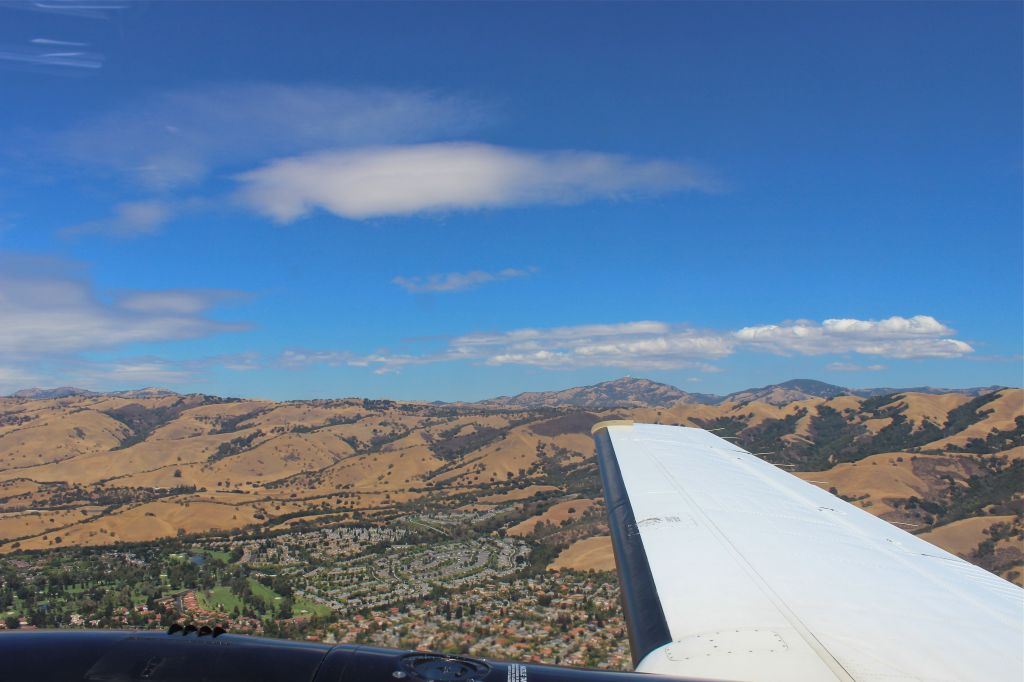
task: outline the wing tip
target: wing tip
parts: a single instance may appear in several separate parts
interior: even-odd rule
[[[614,426],[633,426],[634,422],[633,420],[606,420],[594,424],[591,430],[591,435],[595,435],[599,430]]]

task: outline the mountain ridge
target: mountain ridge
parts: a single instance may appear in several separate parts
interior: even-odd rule
[[[812,398],[832,398],[842,395],[850,395],[864,398],[903,393],[921,393],[935,395],[953,393],[976,396],[1006,388],[1001,386],[977,387],[954,389],[930,387],[854,389],[811,379],[794,379],[757,388],[751,388],[722,395],[703,393],[690,393],[669,384],[629,376],[596,384],[559,390],[526,392],[511,396],[501,396],[476,402],[471,404],[501,407],[536,407],[565,405],[589,409],[627,407],[666,407],[677,404],[694,404],[717,405],[729,402],[766,402],[775,406]]]
[[[180,394],[172,390],[156,387],[148,387],[140,389],[132,389],[115,391],[101,392],[70,386],[64,386],[53,388],[47,388],[33,387],[16,391],[5,397],[35,400],[42,399],[53,399],[69,397],[88,397],[105,396],[130,398],[166,397]]]
[[[529,391],[510,396],[500,396],[476,401],[432,402],[437,405],[451,404],[499,407],[545,407],[568,406],[592,409],[647,407],[667,407],[678,404],[718,405],[730,402],[765,402],[776,406],[813,398],[833,398],[844,394],[864,398],[905,393],[939,394],[957,393],[973,397],[1011,387],[997,385],[955,389],[926,386],[897,388],[887,387],[855,389],[812,379],[793,379],[760,387],[744,389],[723,395],[685,391],[673,385],[638,377],[627,376],[594,384],[547,391]],[[4,397],[32,400],[55,399],[69,397],[102,397],[141,398],[178,396],[183,394],[160,387],[101,392],[70,386],[52,388],[29,388],[16,391]]]
[[[826,487],[889,521],[929,531],[949,525],[960,554],[1004,575],[1014,574],[1022,556],[1016,544],[1024,511],[1019,482],[1024,466],[1024,389],[1007,389],[981,395],[901,393],[869,398],[845,395],[772,405],[767,400],[787,400],[808,391],[834,394],[842,387],[799,380],[746,392],[750,401],[697,404],[673,386],[627,377],[552,400],[661,402],[667,405],[589,409],[567,405],[532,408],[359,399],[292,401],[247,400],[194,394],[157,397],[75,396],[45,400],[0,398],[0,554],[65,546],[103,545],[245,529],[266,533],[304,519],[386,522],[425,511],[498,510],[508,529],[558,546],[599,531],[605,517],[590,508],[602,498],[590,429],[598,421],[618,419],[704,428]],[[974,518],[969,534],[962,534],[951,525]]]

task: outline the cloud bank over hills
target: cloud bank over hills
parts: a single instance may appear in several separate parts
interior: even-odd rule
[[[653,320],[613,324],[582,325],[550,328],[526,328],[503,332],[470,333],[450,340],[445,351],[426,355],[376,353],[362,356],[348,351],[316,351],[286,350],[281,361],[294,366],[316,364],[345,364],[374,367],[377,372],[395,372],[406,366],[458,361],[469,361],[491,366],[520,365],[552,369],[591,367],[615,367],[651,370],[694,368],[709,372],[718,371],[713,361],[743,352],[812,356],[849,353],[898,359],[959,357],[975,352],[969,343],[949,337],[956,332],[929,315],[919,315],[908,318],[896,316],[880,320],[830,319],[819,322],[804,320],[746,327],[735,330],[710,330]]]

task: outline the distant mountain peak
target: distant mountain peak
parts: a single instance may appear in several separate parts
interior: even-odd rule
[[[744,402],[759,401],[779,405],[806,399],[819,398],[829,399],[842,395],[851,393],[851,389],[816,380],[808,379],[793,379],[780,383],[731,393],[723,398],[722,402]]]
[[[958,389],[947,389],[920,387],[904,389],[884,388],[853,389],[813,379],[792,379],[780,383],[734,392],[724,396],[701,393],[689,393],[671,385],[639,377],[624,376],[619,378],[591,385],[550,391],[525,392],[512,396],[504,396],[482,401],[477,404],[498,407],[524,407],[529,408],[563,406],[596,409],[642,407],[666,407],[680,403],[696,403],[714,405],[726,402],[765,402],[776,405],[811,399],[831,399],[843,395],[851,395],[863,398],[897,392],[942,393],[961,393],[974,396],[1004,387]]]
[[[158,387],[145,387],[147,388],[112,392],[105,395],[127,398],[148,398],[163,397],[179,395],[177,392],[171,390]]]
[[[819,391],[823,393],[835,392],[837,394],[845,393],[850,390],[844,387],[813,379],[793,379],[774,385],[783,388],[791,388],[808,391]]]
[[[179,394],[168,389],[153,387],[107,392],[100,392],[69,386],[53,388],[43,388],[35,387],[21,390],[11,393],[9,397],[33,400],[54,399],[70,397],[80,397],[109,396],[127,398],[152,398],[172,396]]]
[[[67,386],[52,388],[44,388],[36,387],[20,390],[10,394],[10,397],[36,400],[39,399],[53,399],[74,396],[91,396],[99,394],[92,391],[75,387]]]
[[[924,393],[929,394],[960,393],[971,397],[1007,388],[1003,386],[995,386],[953,389],[924,386],[905,388],[872,388],[854,389],[812,379],[791,379],[780,383],[737,391],[724,396],[705,393],[690,393],[668,384],[629,375],[595,384],[558,390],[525,392],[512,396],[501,396],[473,403],[491,407],[518,407],[531,408],[565,406],[592,410],[639,407],[666,407],[683,403],[715,405],[725,402],[765,402],[777,405],[816,398],[829,399],[844,395],[850,395],[862,398],[898,393]],[[11,393],[8,397],[31,400],[105,396],[136,400],[162,398],[183,395],[169,389],[157,387],[101,392],[69,386],[52,388],[27,388]]]
[[[689,394],[671,385],[657,382],[644,378],[625,376],[620,378],[582,387],[575,387],[562,390],[520,393],[514,396],[503,396],[483,401],[479,404],[505,407],[509,406],[536,407],[565,405],[579,407],[586,409],[599,409],[646,406],[666,407],[682,400],[689,402],[706,402],[705,398],[714,398],[700,394]]]

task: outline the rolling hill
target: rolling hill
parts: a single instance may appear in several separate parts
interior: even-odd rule
[[[531,408],[569,406],[587,409],[603,409],[617,407],[669,406],[679,402],[717,402],[717,396],[687,393],[673,386],[640,378],[624,377],[619,379],[583,387],[577,387],[556,391],[522,393],[512,397],[504,396],[483,401],[476,404],[497,407],[524,407]]]
[[[958,389],[923,387],[899,389],[895,388],[876,388],[854,389],[809,379],[795,379],[776,384],[742,390],[725,395],[686,392],[673,386],[641,378],[625,377],[593,385],[553,391],[520,393],[514,396],[503,396],[481,401],[474,404],[497,407],[524,407],[529,408],[571,406],[586,409],[605,409],[619,407],[667,407],[678,403],[712,405],[758,401],[778,405],[815,398],[831,399],[845,394],[864,398],[902,393],[945,394],[952,393],[976,396],[1004,388],[998,386]]]
[[[662,384],[635,378],[553,393],[528,394],[474,404],[435,404],[353,399],[276,402],[160,392],[0,397],[0,552],[146,541],[169,536],[241,529],[270,530],[317,519],[387,521],[417,509],[499,509],[506,531],[568,550],[555,564],[581,568],[602,566],[598,540],[574,548],[575,543],[606,533],[600,486],[588,429],[600,419],[619,418],[713,428],[744,446],[888,520],[899,523],[996,572],[1020,580],[1022,498],[1024,487],[1024,390],[937,393],[899,392],[862,398],[821,382],[789,382],[708,402]]]

